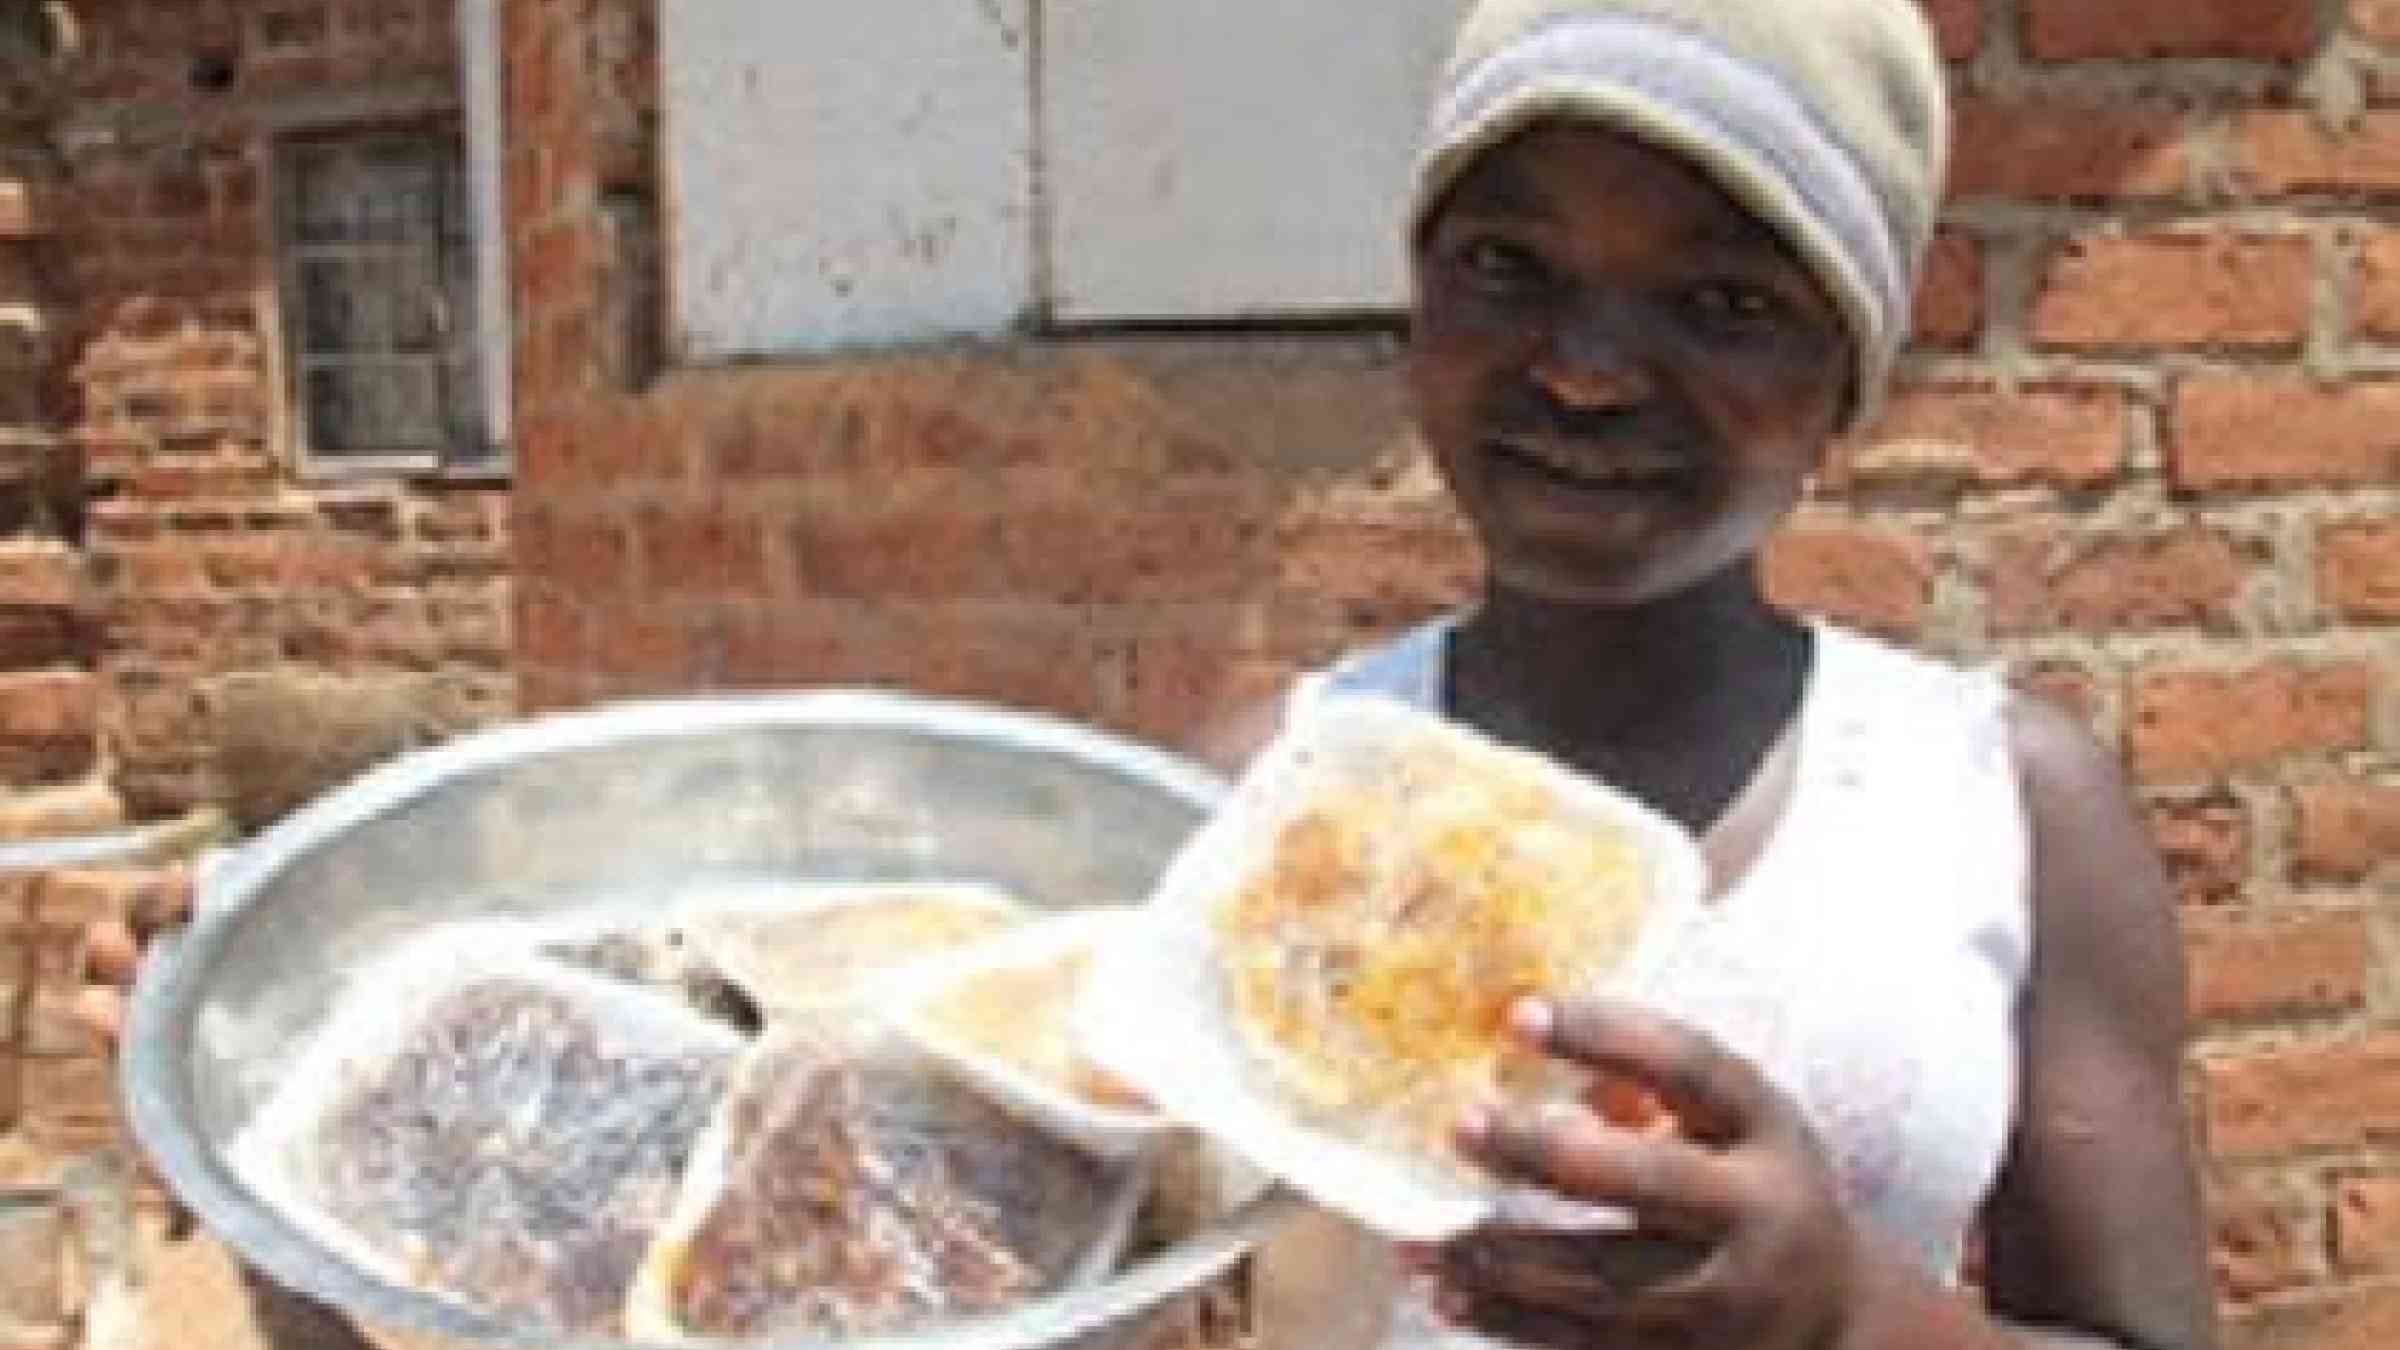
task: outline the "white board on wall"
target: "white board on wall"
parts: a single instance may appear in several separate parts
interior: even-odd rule
[[[669,215],[671,302],[678,355],[687,360],[818,351],[1005,331],[1030,310],[1034,297],[1030,0],[911,0],[907,3],[791,3],[786,0],[671,0],[661,6],[662,147]]]
[[[1419,130],[1464,3],[1459,0],[1044,0],[1045,195],[1050,213],[1052,305],[1062,320],[1209,319],[1381,309],[1406,302],[1406,269],[1398,222]]]

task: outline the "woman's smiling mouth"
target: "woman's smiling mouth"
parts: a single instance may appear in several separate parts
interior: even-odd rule
[[[1583,445],[1569,445],[1537,437],[1511,437],[1488,442],[1487,452],[1500,466],[1531,474],[1557,487],[1592,493],[1681,495],[1690,489],[1695,479],[1691,464],[1679,458],[1646,451],[1606,451]]]

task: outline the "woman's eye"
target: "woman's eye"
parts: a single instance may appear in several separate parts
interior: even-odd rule
[[[1709,321],[1738,326],[1758,326],[1775,322],[1783,316],[1785,307],[1778,297],[1763,288],[1737,283],[1712,283],[1693,288],[1688,298],[1693,310]]]
[[[1467,241],[1458,252],[1459,262],[1467,274],[1480,285],[1497,288],[1520,288],[1539,282],[1545,273],[1540,261],[1528,248],[1503,240],[1483,238]]]

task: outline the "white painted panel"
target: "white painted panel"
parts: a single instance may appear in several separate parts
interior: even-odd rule
[[[477,361],[488,445],[496,451],[511,445],[513,360],[509,263],[502,166],[506,142],[498,0],[458,0],[456,18],[464,89],[467,169],[475,242]]]
[[[1027,0],[932,0],[835,4],[817,0],[669,0],[660,7],[664,138],[673,310],[681,355],[693,359],[824,350],[1002,331],[1029,309],[1032,291],[1030,48]]]
[[[1405,255],[1397,234],[1408,174],[1431,93],[1464,5],[1453,0],[1045,0],[1045,183],[1052,219],[1050,264],[1057,314],[1069,319],[1211,318],[1389,307],[1406,301]]]

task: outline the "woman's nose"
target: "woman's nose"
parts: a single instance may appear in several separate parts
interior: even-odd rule
[[[1533,366],[1532,378],[1564,408],[1587,411],[1607,411],[1631,407],[1647,401],[1656,390],[1646,363],[1639,359],[1622,314],[1591,314],[1573,317],[1560,323]]]

